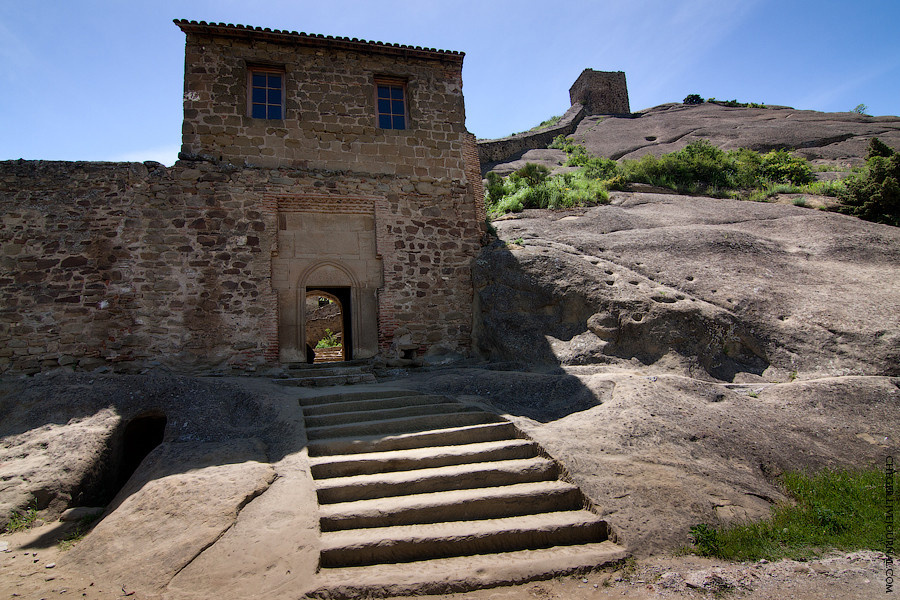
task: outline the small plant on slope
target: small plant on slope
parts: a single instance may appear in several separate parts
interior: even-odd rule
[[[37,518],[37,509],[33,500],[23,512],[13,512],[6,527],[6,533],[12,533],[26,530],[32,527]]]

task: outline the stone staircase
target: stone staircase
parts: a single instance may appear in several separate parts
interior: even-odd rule
[[[345,362],[303,363],[290,363],[285,365],[286,371],[285,377],[279,378],[274,380],[277,384],[287,386],[309,386],[316,387],[355,384],[360,383],[373,383],[377,380],[372,372],[372,366],[366,361],[343,361]]]
[[[369,390],[300,399],[306,423],[310,461],[320,507],[321,545],[317,589],[308,596],[323,598],[349,598],[392,595],[445,593],[520,582],[590,569],[625,558],[626,552],[610,540],[608,525],[594,513],[578,487],[566,481],[559,465],[543,453],[540,447],[499,416],[445,397],[406,391]]]

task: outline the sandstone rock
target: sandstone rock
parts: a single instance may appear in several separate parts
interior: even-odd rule
[[[244,598],[286,589],[302,590],[309,585],[318,558],[316,498],[304,451],[306,440],[295,392],[289,393],[258,379],[208,380],[155,373],[141,376],[95,376],[57,373],[28,380],[5,380],[0,409],[6,417],[2,424],[3,472],[9,483],[0,490],[3,505],[18,509],[36,497],[44,513],[56,515],[69,504],[96,496],[96,487],[105,483],[103,473],[121,441],[123,426],[134,417],[149,413],[167,415],[163,442],[151,451],[106,508],[104,516],[78,544],[57,558],[59,577],[117,582],[146,595],[160,594],[181,598]],[[74,508],[64,515],[68,520],[99,509]],[[70,523],[59,527],[59,531],[71,531]]]
[[[4,526],[10,513],[34,502],[47,517],[56,518],[69,507],[108,501],[115,485],[115,464],[109,464],[117,444],[121,444],[124,426],[135,417],[150,413],[165,415],[168,420],[166,441],[174,443],[185,441],[213,442],[283,433],[287,426],[272,416],[272,408],[260,399],[225,381],[210,381],[159,374],[121,376],[55,373],[28,379],[6,379],[0,388],[0,414],[5,415],[0,424],[0,478],[0,527]]]
[[[102,514],[107,509],[104,507],[73,507],[64,511],[60,516],[59,520],[65,522],[78,521],[87,517],[91,517]]]
[[[218,540],[234,523],[241,509],[255,497],[263,493],[275,478],[275,471],[266,462],[265,448],[259,441],[235,440],[228,442],[186,442],[166,444],[154,450],[110,507],[109,513],[86,538],[61,559],[70,568],[89,571],[101,571],[114,580],[126,582],[141,590],[161,589],[204,550]]]
[[[850,113],[827,113],[783,107],[755,108],[732,108],[707,103],[699,105],[666,104],[635,113],[633,118],[590,116],[581,122],[572,137],[595,155],[616,159],[623,158],[635,159],[647,153],[658,155],[677,150],[698,139],[708,139],[715,145],[727,150],[743,147],[763,152],[782,148],[793,149],[808,159],[857,164],[862,162],[870,137],[877,137],[894,148],[900,148],[900,116],[871,117]]]
[[[658,365],[690,376],[730,381],[786,381],[790,379],[854,374],[897,375],[900,353],[900,230],[844,216],[791,206],[646,193],[615,193],[611,205],[568,211],[527,210],[516,217],[494,222],[502,240],[524,239],[524,249],[510,249],[501,243],[485,249],[475,263],[474,276],[482,319],[475,333],[479,349],[491,358],[549,365],[612,364]]]

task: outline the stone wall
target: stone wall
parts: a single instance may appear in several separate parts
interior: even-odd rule
[[[396,176],[298,169],[237,168],[227,163],[181,161],[169,169],[157,164],[10,161],[0,162],[0,201],[5,209],[0,234],[0,371],[32,372],[64,365],[91,368],[104,364],[143,365],[152,360],[177,367],[230,365],[247,369],[279,357],[277,293],[272,284],[272,253],[277,252],[278,196],[298,196],[334,203],[365,190],[378,209],[377,242],[385,274],[385,286],[378,291],[377,347],[386,353],[397,348],[393,335],[400,329],[403,345],[413,345],[422,353],[469,352],[472,320],[471,262],[479,248],[480,230],[471,198],[464,193],[463,181],[417,186]]]
[[[518,156],[529,150],[547,148],[554,138],[560,135],[568,136],[574,132],[586,113],[580,104],[573,104],[556,125],[541,130],[521,133],[509,137],[492,140],[478,140],[478,153],[482,175],[490,170],[496,163],[506,161],[513,157]]]
[[[245,193],[261,183],[262,173],[185,167],[168,169],[156,164],[9,161],[0,163],[0,201],[5,209],[0,234],[0,369],[29,372],[61,365],[96,366],[104,363],[148,359],[185,364],[253,363],[261,360],[269,349],[267,333],[274,319],[274,297],[270,285],[270,257],[275,214],[259,209],[258,194]]]
[[[479,223],[486,223],[487,215],[484,199],[485,193],[481,173],[481,164],[477,140],[473,134],[468,134],[465,140],[464,149],[464,156],[466,168],[467,179],[469,183],[471,192],[475,200],[475,211],[476,217]]]
[[[307,312],[307,321],[306,326],[307,342],[313,345],[327,335],[327,330],[329,330],[341,340],[343,324],[340,308],[337,304],[329,304]]]

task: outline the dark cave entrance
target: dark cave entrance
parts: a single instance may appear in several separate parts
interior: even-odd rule
[[[122,435],[121,456],[115,479],[115,490],[109,500],[111,500],[125,484],[147,455],[163,441],[167,419],[164,414],[146,414],[132,419],[125,427]]]

